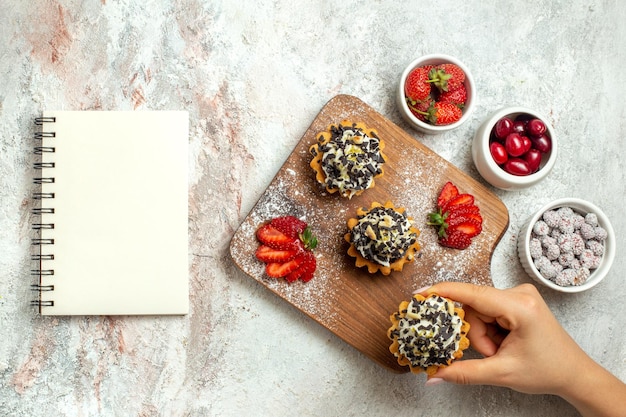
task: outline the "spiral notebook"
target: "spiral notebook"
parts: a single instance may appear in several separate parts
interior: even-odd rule
[[[36,119],[34,179],[37,188],[33,196],[36,202],[33,212],[33,254],[35,282],[31,287],[37,294],[32,303],[44,315],[180,315],[188,313],[188,155],[188,113],[180,111],[48,111]]]

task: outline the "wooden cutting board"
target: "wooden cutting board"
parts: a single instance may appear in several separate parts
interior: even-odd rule
[[[386,334],[390,324],[389,316],[397,309],[400,302],[409,299],[415,289],[442,281],[460,281],[493,286],[490,274],[490,262],[494,249],[508,227],[509,218],[506,206],[485,187],[442,158],[356,97],[340,94],[330,100],[323,108],[232,238],[230,250],[234,262],[248,275],[370,358],[393,371],[406,372],[408,368],[399,366],[388,348],[390,344]],[[384,176],[375,180],[375,187],[351,199],[328,193],[317,183],[310,162],[309,147],[316,142],[317,133],[345,119],[364,123],[367,127],[376,129],[386,145],[384,151],[388,160],[384,167]],[[404,207],[421,233],[418,240],[422,248],[414,262],[388,276],[368,273],[366,268],[355,268],[353,259],[346,254],[348,246],[343,237],[347,230],[346,221],[354,216],[358,207],[369,207],[372,201],[383,203],[390,200],[398,207]],[[316,250],[317,266],[315,277],[307,283],[299,281],[289,284],[283,279],[271,279],[264,274],[264,265],[255,259],[254,254],[258,244],[254,234],[260,224],[280,215],[293,215],[304,219],[311,227],[319,242]],[[435,209],[437,195],[446,181],[452,181],[462,193],[472,193],[484,219],[483,232],[474,239],[470,248],[461,251],[438,246],[435,228],[427,225],[427,214]]]

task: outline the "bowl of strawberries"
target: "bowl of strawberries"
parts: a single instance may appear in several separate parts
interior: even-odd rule
[[[553,128],[546,118],[538,112],[529,108],[517,106],[503,108],[495,112],[484,121],[475,133],[472,144],[472,158],[477,169],[483,178],[492,185],[503,190],[517,190],[529,187],[541,181],[550,173],[556,162],[558,142]]]
[[[397,104],[404,119],[415,129],[426,134],[438,134],[457,128],[469,118],[474,109],[476,101],[476,91],[472,74],[464,64],[454,57],[443,54],[429,54],[421,57],[410,63],[402,73],[397,93]]]

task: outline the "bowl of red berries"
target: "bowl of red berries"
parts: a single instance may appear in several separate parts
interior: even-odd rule
[[[536,184],[545,178],[553,168],[557,157],[557,140],[552,127],[545,117],[533,110],[522,107],[508,107],[495,112],[485,120],[476,132],[472,144],[472,155],[476,168],[484,179],[492,185],[503,190],[519,190]]]
[[[580,292],[592,288],[603,280],[611,268],[615,255],[615,233],[607,216],[600,208],[588,201],[577,198],[561,198],[544,205],[531,216],[522,227],[518,236],[518,254],[522,265],[527,274],[537,282],[557,291],[568,293]]]
[[[467,67],[460,61],[454,57],[443,54],[431,54],[420,57],[409,64],[402,73],[397,93],[397,104],[404,119],[415,129],[426,134],[439,134],[456,128],[469,119],[474,109],[476,101],[476,91],[472,75]]]

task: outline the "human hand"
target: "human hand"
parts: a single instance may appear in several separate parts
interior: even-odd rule
[[[438,284],[418,292],[424,296],[435,293],[464,304],[465,319],[470,325],[468,336],[474,349],[486,357],[482,359],[458,360],[447,367],[442,368],[427,381],[430,386],[443,381],[461,384],[482,384],[508,387],[521,392],[539,394],[552,394],[560,396],[577,408],[583,416],[606,417],[620,417],[626,408],[626,384],[591,359],[566,332],[558,322],[534,286],[527,283],[511,289],[504,290],[464,283],[447,282]]]
[[[485,359],[473,359],[453,362],[450,366],[441,369],[426,383],[430,385],[443,381],[461,384],[484,384],[508,387],[524,393],[545,393],[562,395],[577,377],[585,374],[585,367],[591,360],[561,326],[533,285],[525,284],[511,289],[501,290],[491,287],[460,283],[445,282],[421,291],[422,295],[436,293],[462,303],[466,313],[465,319],[470,325],[469,338],[473,349],[484,355]]]

